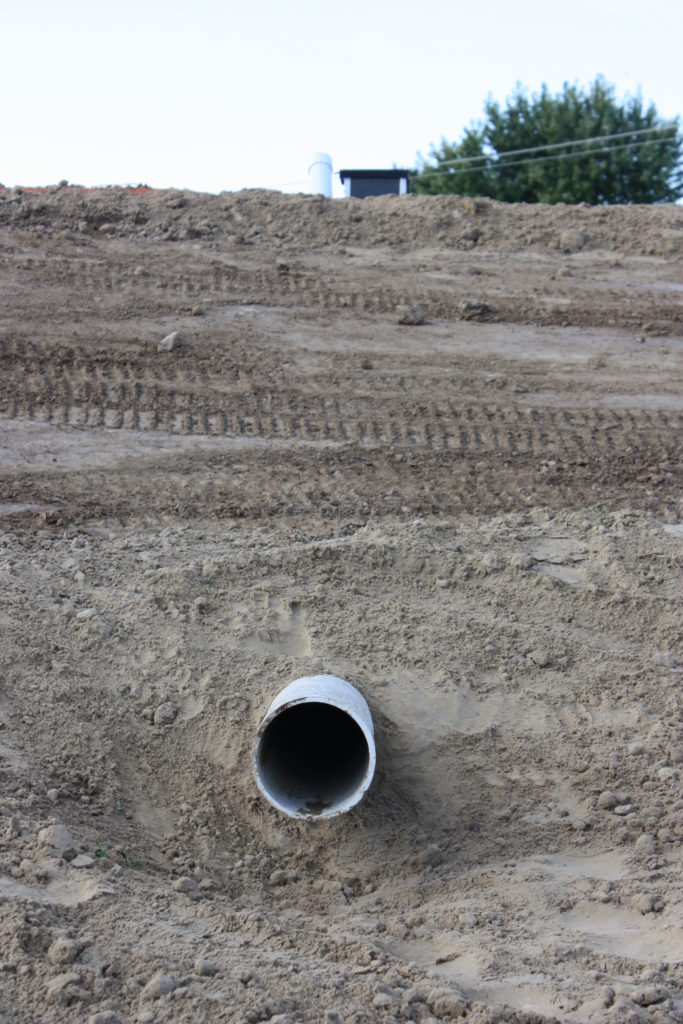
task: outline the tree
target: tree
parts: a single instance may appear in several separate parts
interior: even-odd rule
[[[510,202],[579,203],[641,203],[672,202],[683,196],[682,138],[679,119],[663,120],[652,103],[645,109],[640,94],[618,103],[614,88],[600,76],[585,90],[566,82],[560,94],[552,95],[545,84],[531,99],[519,84],[504,109],[489,96],[484,107],[485,121],[468,126],[457,144],[442,139],[440,148],[432,147],[430,162],[423,159],[410,184],[414,192],[434,194],[443,193],[490,197]]]

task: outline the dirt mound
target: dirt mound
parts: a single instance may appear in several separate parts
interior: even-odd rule
[[[681,430],[679,210],[514,207],[433,196],[338,202],[257,192],[217,196],[61,189],[45,193],[0,193],[0,1023],[87,1020],[92,1024],[177,1021],[307,1024],[619,1022],[674,1024],[683,1009],[680,874],[680,495]],[[313,826],[284,818],[261,799],[251,777],[250,747],[263,713],[278,690],[295,677],[320,672],[342,675],[363,690],[375,718],[379,770],[367,798],[347,816]]]
[[[683,210],[677,206],[551,206],[497,203],[491,200],[456,197],[393,196],[343,201],[257,190],[209,195],[173,190],[138,193],[116,188],[87,191],[56,187],[43,194],[15,189],[0,191],[0,223],[20,228],[95,232],[129,238],[150,238],[170,240],[221,240],[239,245],[270,244],[276,249],[301,249],[315,252],[341,246],[356,246],[368,249],[389,247],[410,250],[439,247],[469,250],[493,247],[508,252],[529,248],[565,252],[604,250],[623,255],[676,256],[683,247]]]

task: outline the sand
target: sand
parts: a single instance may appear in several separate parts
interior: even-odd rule
[[[683,1013],[680,574],[681,319],[683,212],[678,207],[550,208],[436,197],[335,201],[252,192],[214,196],[57,188],[41,193],[0,193],[0,1022],[421,1022],[675,1022]],[[273,696],[293,678],[319,672],[339,674],[360,688],[374,713],[379,767],[369,795],[355,810],[331,822],[294,822],[262,800],[251,776],[249,749]]]

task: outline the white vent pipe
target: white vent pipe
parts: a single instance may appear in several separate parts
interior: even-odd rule
[[[308,170],[310,189],[313,194],[321,194],[329,198],[332,198],[332,172],[333,166],[332,159],[327,153],[319,152],[313,155]]]
[[[358,690],[345,680],[331,675],[319,675],[297,679],[282,690],[271,704],[260,726],[252,749],[252,764],[258,789],[274,807],[292,818],[310,820],[329,819],[348,811],[362,799],[372,781],[376,762],[373,722],[368,705]]]

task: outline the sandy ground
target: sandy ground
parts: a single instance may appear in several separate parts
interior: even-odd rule
[[[681,856],[680,573],[681,320],[683,211],[678,208],[542,208],[433,197],[335,201],[252,192],[219,196],[56,189],[40,194],[0,192],[0,1022],[421,1022],[675,1022],[683,1015]],[[374,713],[379,771],[364,803],[333,822],[294,823],[259,797],[248,764],[253,736],[272,697],[293,678],[322,671],[344,676],[362,689]],[[400,326],[396,305],[409,304],[427,322]],[[159,352],[159,341],[175,330],[178,346]]]

